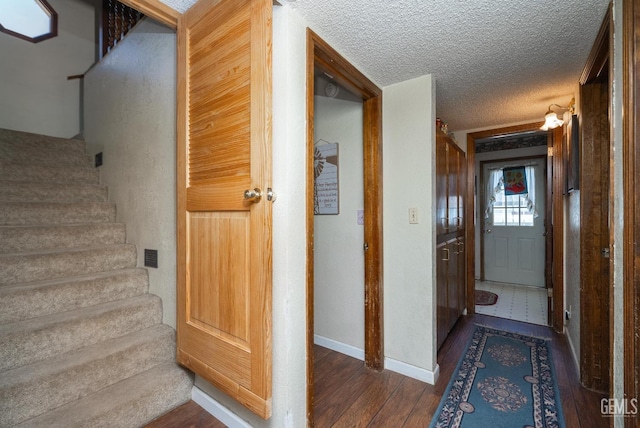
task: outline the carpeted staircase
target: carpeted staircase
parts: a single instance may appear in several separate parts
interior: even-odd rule
[[[162,323],[162,306],[159,298],[148,293],[147,271],[136,267],[136,247],[125,242],[125,224],[115,223],[115,206],[107,202],[107,189],[99,184],[99,174],[86,154],[84,141],[62,139],[0,129],[0,427],[136,427],[144,424],[189,400],[193,383],[192,375],[175,364],[175,330]]]

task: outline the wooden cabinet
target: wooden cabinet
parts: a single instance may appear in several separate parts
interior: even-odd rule
[[[465,308],[466,296],[466,272],[465,229],[464,216],[466,181],[466,164],[465,155],[450,137],[438,131],[436,143],[436,186],[437,246],[436,250],[437,264],[437,341],[439,349]]]

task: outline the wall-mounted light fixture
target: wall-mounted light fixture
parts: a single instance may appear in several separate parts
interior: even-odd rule
[[[563,125],[564,121],[561,119],[559,119],[557,113],[552,110],[554,106],[559,109],[570,112],[571,114],[575,114],[575,98],[572,98],[568,106],[564,107],[557,104],[550,104],[548,110],[545,115],[545,124],[539,129],[546,131]]]

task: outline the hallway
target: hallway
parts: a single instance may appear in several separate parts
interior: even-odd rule
[[[580,386],[577,371],[571,357],[566,339],[547,327],[480,315],[462,317],[458,322],[440,350],[438,357],[440,368],[440,378],[437,385],[433,386],[389,371],[378,373],[365,369],[361,361],[319,346],[315,347],[316,382],[315,387],[315,428],[334,427],[428,427],[475,324],[479,324],[532,336],[551,338],[555,371],[557,375],[566,426],[574,428],[594,428],[608,426],[610,421],[600,415],[601,394],[590,391]],[[153,428],[167,428],[188,426],[196,428],[217,428],[223,426],[203,410],[197,410],[197,405],[191,402],[147,426]]]

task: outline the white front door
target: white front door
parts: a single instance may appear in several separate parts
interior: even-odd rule
[[[545,196],[544,175],[544,162],[542,158],[516,161],[487,162],[483,164],[483,182],[484,196],[480,206],[482,210],[484,242],[484,280],[491,281],[545,287],[544,272],[545,244],[544,231]],[[524,166],[526,171],[528,193],[519,195],[505,195],[504,186],[497,183],[503,175],[503,168]],[[496,198],[491,208],[487,211],[488,199],[492,194]],[[534,211],[530,206],[531,201],[534,205]],[[503,189],[496,192],[496,186]],[[534,198],[527,199],[527,195]]]

